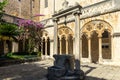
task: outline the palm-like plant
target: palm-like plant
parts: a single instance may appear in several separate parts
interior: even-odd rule
[[[10,23],[2,23],[0,26],[0,39],[5,40],[16,40],[14,41],[18,40],[15,38],[20,34],[20,30],[19,30],[18,26],[15,25]]]
[[[12,40],[17,41],[18,41],[17,37],[20,33],[20,31],[18,27],[19,26],[17,26],[14,24],[3,22],[5,23],[1,23],[0,26],[0,40],[4,41],[4,45],[8,45],[8,52],[11,52],[11,50],[9,46],[11,46],[10,41],[14,41]]]

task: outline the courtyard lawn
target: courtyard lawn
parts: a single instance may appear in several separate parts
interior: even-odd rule
[[[39,56],[36,55],[10,55],[5,57],[8,57],[6,58],[16,59],[25,60],[35,58]]]
[[[20,54],[9,53],[6,55],[0,56],[0,66],[5,66],[14,64],[18,64],[28,62],[32,62],[41,60],[41,56],[39,56],[35,54],[28,54],[20,53],[22,54],[18,53]],[[23,56],[23,54],[24,54],[24,55]]]

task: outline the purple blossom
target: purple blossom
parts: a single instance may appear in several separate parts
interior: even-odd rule
[[[23,19],[19,19],[18,22],[18,26],[22,27],[20,26],[27,27],[32,27],[39,28],[43,28],[43,24],[39,23],[40,22],[35,22],[31,20]]]

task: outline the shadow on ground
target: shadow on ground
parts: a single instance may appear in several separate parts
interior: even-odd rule
[[[88,74],[97,68],[98,67],[94,67],[86,65],[83,65],[81,66],[89,69],[86,71],[85,72],[85,76],[86,74],[85,80],[107,80],[103,78],[91,77],[93,76],[87,76],[87,74]]]
[[[95,69],[96,69],[96,67],[92,67],[87,65],[82,65],[82,67],[85,67],[89,69],[85,72],[85,76],[86,75]]]
[[[107,80],[103,78],[101,78],[93,77],[89,76],[86,76],[85,80]]]
[[[25,64],[13,65],[4,67],[0,67],[0,80],[40,80],[45,77],[46,73],[47,75],[47,71],[44,67],[46,66],[44,64],[40,65],[42,64],[37,65],[39,64],[35,64],[29,63],[30,64]]]

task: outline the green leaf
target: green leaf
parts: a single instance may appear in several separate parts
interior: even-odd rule
[[[14,25],[16,24],[6,23],[2,23],[0,26],[0,36],[5,37],[3,36],[11,38],[16,41],[17,41],[17,38],[16,38],[21,32],[21,30],[19,30],[18,26]]]

